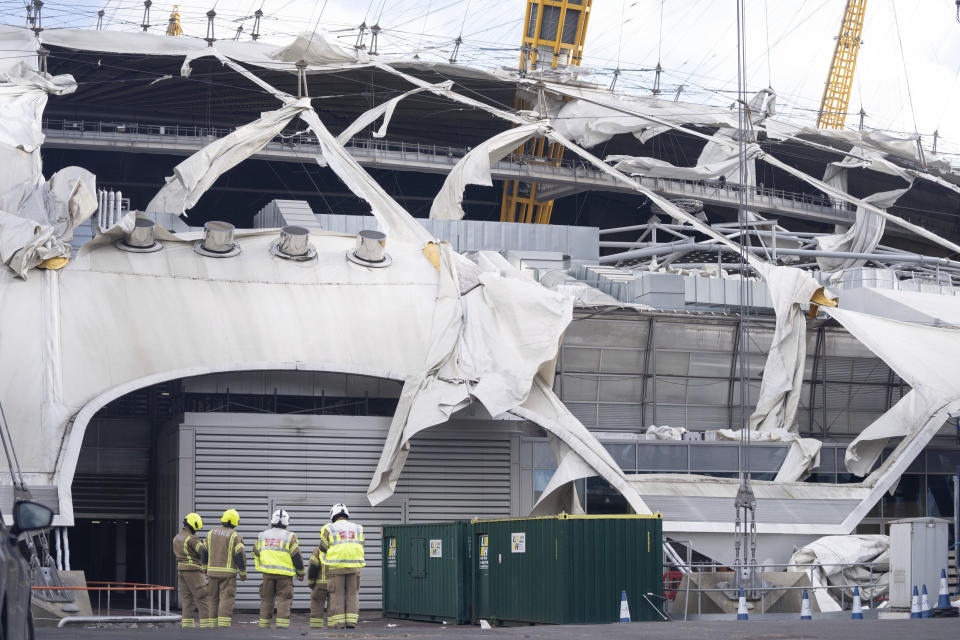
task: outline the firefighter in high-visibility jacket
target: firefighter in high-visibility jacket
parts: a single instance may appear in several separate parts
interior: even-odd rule
[[[331,522],[322,528],[319,546],[324,555],[322,561],[328,572],[329,612],[329,625],[338,628],[354,628],[358,622],[360,569],[365,566],[363,545],[364,541],[363,530],[361,526],[350,521],[348,507],[341,503],[333,505],[330,511]]]
[[[238,578],[242,581],[246,581],[246,560],[245,549],[242,538],[236,530],[239,524],[239,513],[232,508],[225,511],[221,518],[221,526],[211,531],[207,536],[205,543],[208,554],[209,603],[210,617],[216,616],[216,627],[227,628],[231,625],[233,607],[236,595],[236,582]]]
[[[194,609],[199,614],[199,628],[212,628],[214,622],[208,613],[207,579],[204,574],[207,564],[207,550],[197,534],[203,527],[202,518],[197,513],[188,513],[183,521],[183,528],[173,539],[173,550],[177,563],[178,587],[181,601],[182,617],[181,628],[195,628]]]
[[[328,578],[326,566],[324,565],[325,555],[318,544],[310,558],[307,575],[308,585],[311,589],[310,628],[321,628],[325,626],[328,597]]]
[[[282,509],[278,509],[272,514],[270,522],[271,528],[260,533],[253,549],[256,569],[263,574],[259,592],[261,597],[260,616],[258,624],[259,628],[269,628],[275,605],[277,610],[276,628],[288,628],[290,624],[290,613],[294,593],[293,576],[296,575],[301,582],[304,578],[304,566],[297,536],[292,532],[287,530],[290,518],[289,513]]]

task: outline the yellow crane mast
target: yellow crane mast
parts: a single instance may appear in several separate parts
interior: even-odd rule
[[[592,0],[527,0],[519,68],[522,75],[540,70],[557,69],[580,65]],[[537,185],[514,180],[505,182],[501,210],[501,221],[548,224],[550,220],[553,204],[553,200],[542,202],[537,200]],[[558,165],[563,155],[563,146],[556,144],[547,144],[544,139],[535,139],[515,151],[527,162]],[[514,104],[518,110],[528,109],[532,106],[518,95]]]
[[[171,36],[181,36],[183,33],[180,21],[180,14],[178,9],[178,5],[174,5],[170,15],[166,32],[166,35]]]
[[[864,18],[867,0],[847,0],[834,52],[817,119],[817,129],[838,129],[843,128],[848,107],[864,22]]]

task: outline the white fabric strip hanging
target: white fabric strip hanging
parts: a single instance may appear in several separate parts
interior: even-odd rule
[[[287,103],[280,109],[262,114],[258,120],[240,127],[229,134],[209,144],[176,166],[173,175],[167,179],[167,183],[148,204],[145,210],[149,212],[170,213],[182,215],[196,204],[202,196],[214,183],[223,174],[262,149],[288,125],[292,119],[311,108],[309,98]]]
[[[421,87],[408,91],[377,106],[363,113],[356,119],[342,132],[337,137],[338,142],[345,144],[359,132],[383,115],[383,121],[379,129],[372,134],[374,138],[381,138],[385,137],[387,129],[397,106],[399,102],[413,95],[427,91],[448,91],[452,86],[452,80],[427,87]]]
[[[462,219],[465,214],[462,208],[463,195],[467,184],[493,186],[491,174],[491,166],[535,136],[544,135],[547,127],[538,123],[519,126],[502,132],[479,144],[461,159],[448,175],[432,203],[429,217],[433,219]]]

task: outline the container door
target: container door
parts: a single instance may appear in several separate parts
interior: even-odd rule
[[[485,533],[475,535],[475,548],[477,549],[475,571],[475,591],[476,597],[474,614],[477,619],[490,618],[489,583],[489,535]]]

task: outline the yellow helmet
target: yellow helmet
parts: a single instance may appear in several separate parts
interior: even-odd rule
[[[195,531],[200,531],[203,527],[203,523],[201,517],[196,513],[190,513],[185,516],[184,521],[187,525],[191,527]]]
[[[239,525],[239,514],[236,509],[231,508],[224,511],[224,512],[221,518],[221,523],[229,523],[235,527]]]

